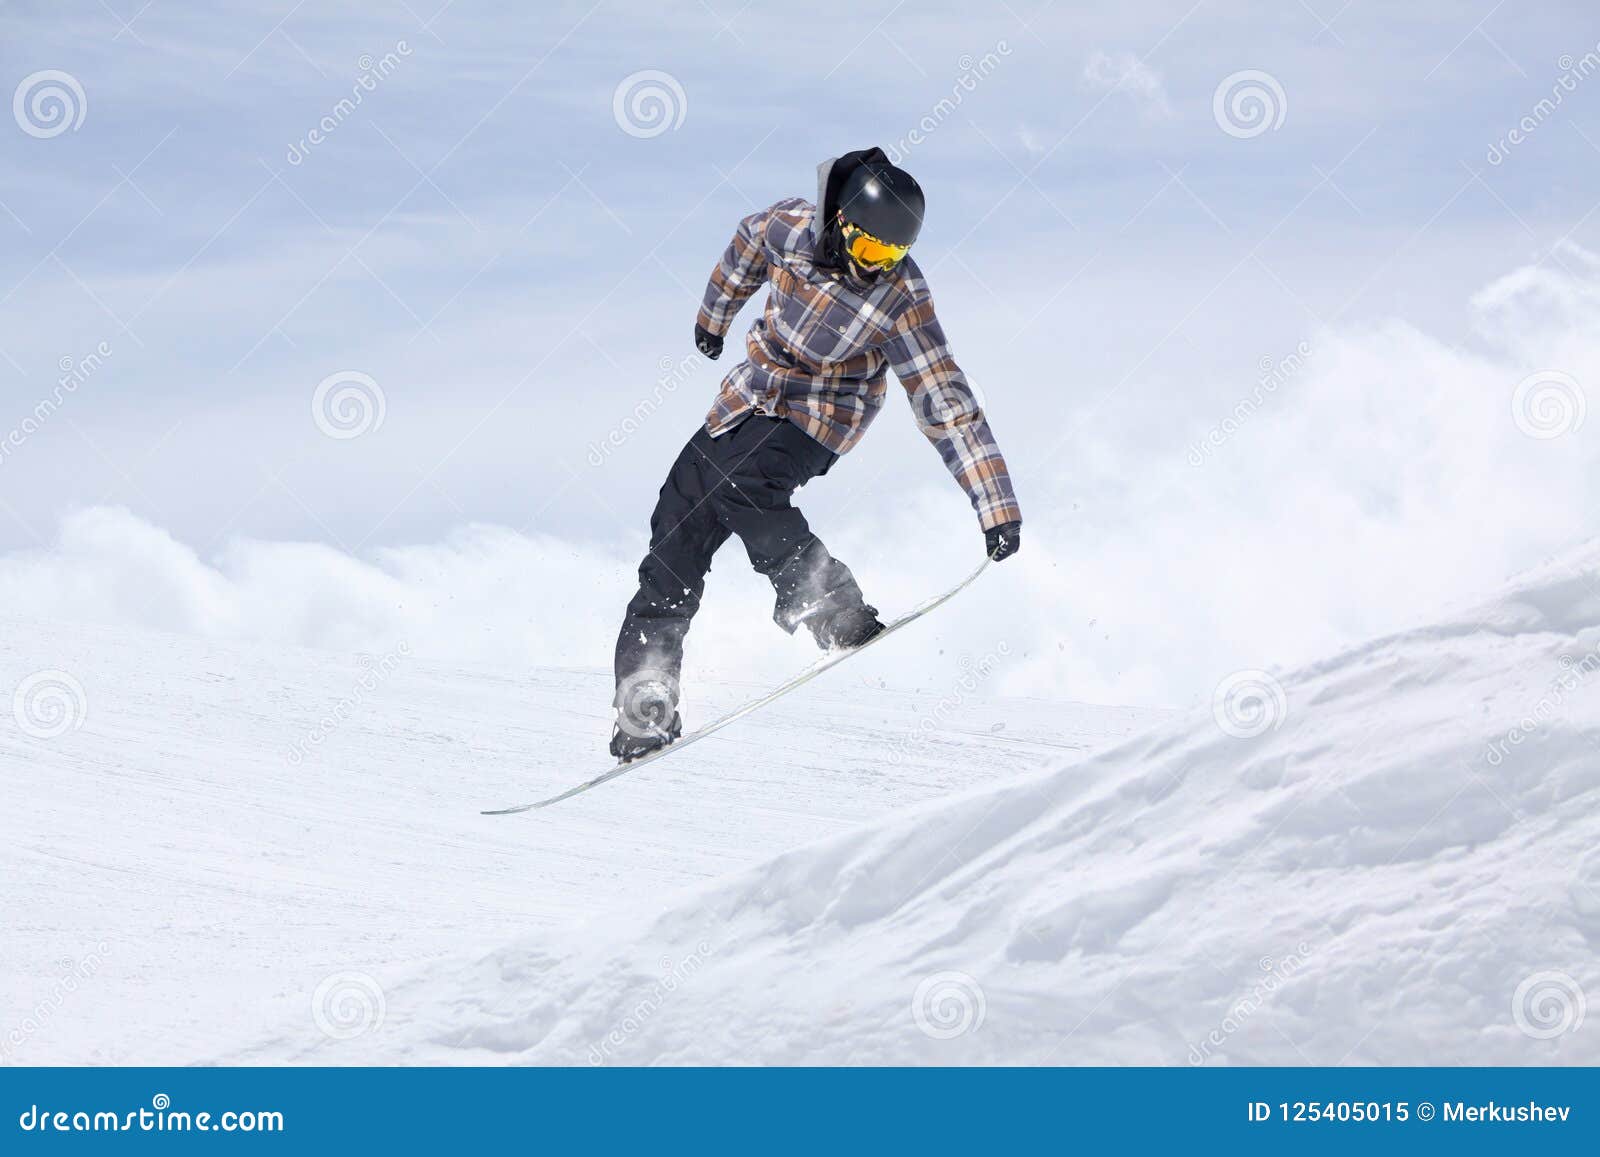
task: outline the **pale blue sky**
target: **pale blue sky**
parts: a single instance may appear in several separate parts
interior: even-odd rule
[[[1126,531],[1184,487],[1183,453],[1276,361],[1316,334],[1404,321],[1446,349],[1478,343],[1467,302],[1482,286],[1522,265],[1559,271],[1562,241],[1600,250],[1600,77],[1584,77],[1499,165],[1486,155],[1600,40],[1593,4],[1177,3],[749,3],[256,2],[193,6],[158,0],[37,1],[0,5],[0,76],[6,94],[43,69],[70,73],[86,97],[81,127],[42,139],[0,120],[0,432],[18,425],[50,391],[59,363],[110,345],[104,366],[0,463],[0,549],[48,542],[65,511],[101,502],[123,505],[205,553],[233,535],[324,541],[359,554],[381,545],[431,541],[472,520],[616,545],[642,534],[658,478],[706,408],[725,365],[698,367],[600,469],[587,453],[651,393],[662,361],[686,356],[697,293],[739,215],[786,195],[812,193],[816,161],[845,149],[899,142],[926,117],[937,125],[904,161],[927,189],[931,209],[919,252],[958,355],[978,383],[1017,478],[1033,541],[1092,554],[1109,523]],[[971,512],[896,400],[856,455],[805,498],[819,526],[870,525],[918,495],[936,512],[924,534],[977,547]],[[384,425],[354,440],[324,437],[309,413],[317,383],[345,369],[371,375],[385,396]],[[643,69],[669,73],[684,93],[682,124],[647,139],[625,133],[612,114],[618,82]],[[1229,135],[1213,115],[1218,84],[1244,69],[1268,73],[1282,91],[1282,123],[1254,137]],[[300,164],[287,153],[356,86],[363,59],[394,52],[399,62]],[[1377,462],[1349,464],[1373,510],[1405,504]],[[1242,532],[1269,542],[1276,530],[1266,515]],[[1333,484],[1343,467],[1306,461]],[[994,66],[962,89],[986,53]]]
[[[1591,5],[1375,5],[1304,5],[820,4],[803,18],[776,4],[450,4],[225,4],[206,14],[157,0],[132,22],[134,1],[7,5],[0,48],[6,90],[37,69],[61,68],[81,80],[89,106],[82,129],[49,140],[0,133],[0,294],[0,381],[6,406],[25,415],[58,361],[109,340],[116,352],[102,381],[67,413],[111,463],[62,422],[6,465],[6,500],[43,534],[61,505],[111,495],[187,536],[206,535],[252,498],[275,469],[343,540],[427,537],[466,515],[520,524],[535,494],[567,479],[550,458],[575,464],[654,381],[656,360],[683,352],[693,299],[737,215],[785,194],[809,192],[816,160],[844,148],[900,140],[928,114],[942,122],[906,160],[930,191],[931,218],[922,248],[959,352],[979,370],[1001,435],[1020,444],[1086,400],[1096,379],[1228,370],[1229,348],[1255,338],[1244,365],[1285,348],[1318,315],[1429,311],[1452,322],[1441,278],[1472,286],[1578,221],[1594,203],[1600,160],[1600,92],[1586,93],[1496,169],[1484,151],[1553,85],[1559,56],[1593,50],[1600,33]],[[301,413],[317,381],[346,367],[374,374],[389,401],[384,428],[362,444],[325,444]],[[1246,67],[1275,75],[1288,103],[1281,128],[1246,141],[1219,132],[1210,107],[1217,82]],[[682,126],[649,140],[626,136],[611,117],[616,82],[647,67],[673,74],[688,99]],[[715,386],[709,369],[677,391],[657,452],[593,481],[624,512]],[[378,57],[404,40],[412,53],[302,165],[287,164],[286,151],[353,89],[363,54]],[[232,525],[271,536],[323,536],[317,522],[275,486]],[[1109,94],[1083,77],[1097,52],[1110,64],[1142,58],[1161,95],[1134,84]],[[1194,337],[1150,351],[1216,279],[1266,238],[1259,250],[1187,324]],[[582,525],[599,516],[581,491],[550,513]],[[999,66],[963,91],[961,61],[988,53]],[[1409,239],[1409,247],[1348,308],[1343,305]],[[1147,398],[1181,415],[1192,397]],[[959,90],[960,109],[940,118],[935,104]],[[3,542],[25,543],[26,532],[4,519]],[[1054,292],[1045,317],[1017,331]],[[916,478],[937,481],[925,454]]]

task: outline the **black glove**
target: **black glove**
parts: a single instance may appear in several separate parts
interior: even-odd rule
[[[992,561],[1001,561],[1017,553],[1020,548],[1020,538],[1021,522],[1018,520],[1005,523],[990,529],[986,533],[986,551]]]
[[[722,353],[724,342],[723,338],[708,331],[697,323],[695,327],[695,346],[701,354],[712,360],[716,360]]]

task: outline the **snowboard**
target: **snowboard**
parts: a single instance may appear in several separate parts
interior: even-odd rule
[[[633,761],[620,764],[595,777],[548,798],[516,806],[482,811],[483,815],[509,815],[545,808],[569,799],[675,753],[771,703],[849,658],[875,645],[954,597],[977,579],[989,565],[990,559],[986,558],[973,572],[947,591],[929,599],[887,624],[882,632],[861,646],[827,652],[814,664],[769,692],[708,723],[668,745]]]

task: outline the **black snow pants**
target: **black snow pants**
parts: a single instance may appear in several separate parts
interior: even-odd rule
[[[639,589],[630,602],[616,644],[615,669],[619,697],[626,682],[646,673],[665,680],[676,696],[685,636],[700,604],[713,555],[731,534],[739,537],[755,569],[769,578],[776,592],[775,621],[791,634],[803,622],[865,601],[849,569],[831,556],[790,500],[796,489],[829,470],[838,457],[787,419],[753,413],[737,426],[714,439],[702,426],[682,450],[662,487],[652,518],[650,550],[639,567]]]

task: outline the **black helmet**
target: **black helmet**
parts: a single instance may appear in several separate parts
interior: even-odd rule
[[[838,206],[844,220],[878,239],[895,245],[908,247],[915,242],[923,222],[925,202],[921,188],[910,174],[890,164],[878,162],[866,162],[855,167],[846,177],[838,197]]]

